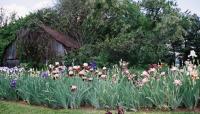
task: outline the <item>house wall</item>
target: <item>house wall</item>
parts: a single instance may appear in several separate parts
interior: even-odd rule
[[[16,41],[15,41],[10,44],[8,46],[5,50],[3,57],[3,66],[13,67],[19,65],[19,60],[17,56],[17,52]]]
[[[57,60],[61,61],[61,60],[66,53],[68,51],[79,48],[80,46],[78,42],[73,40],[73,38],[66,36],[59,32],[47,26],[43,25],[39,25],[40,29],[35,30],[37,31],[32,31],[29,29],[21,29],[17,34],[17,38],[19,42],[22,41],[26,41],[29,43],[28,44],[25,42],[25,44],[22,43],[21,45],[26,45],[24,46],[28,48],[25,48],[27,52],[28,51],[27,57],[22,57],[28,60],[29,59],[31,60],[32,55],[29,54],[33,54],[33,53],[29,51],[35,51],[35,53],[34,57],[37,57],[38,55],[39,59],[38,59],[41,63],[45,63],[48,64],[48,61],[51,60]],[[17,46],[18,48],[16,41],[15,41],[12,43],[5,49],[2,61],[4,66],[8,66],[12,67],[18,65],[19,65],[20,61],[19,60],[19,54],[17,54]],[[44,47],[39,47],[39,49],[45,49],[40,51],[43,54],[37,55],[37,53],[38,51],[36,47],[34,47],[38,45],[38,46],[42,46]],[[40,45],[39,45],[37,44],[41,42],[44,44]],[[30,45],[34,42],[34,46]]]
[[[17,54],[17,48],[16,41],[15,41],[9,45],[8,46],[5,50],[3,57],[3,66],[11,67],[18,66],[20,63],[19,58]],[[65,47],[61,44],[55,40],[51,40],[53,41],[50,43],[46,56],[48,57],[42,57],[44,58],[43,62],[45,62],[45,63],[53,57],[63,57],[65,55],[66,51]]]
[[[65,54],[65,47],[61,44],[54,40],[51,44],[51,49],[52,49],[54,54],[57,56],[64,56]]]

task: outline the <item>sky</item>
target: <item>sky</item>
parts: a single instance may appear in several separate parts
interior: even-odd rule
[[[47,7],[51,7],[55,4],[55,0],[0,0],[0,7],[4,7],[2,8],[6,9],[7,13],[12,12],[16,12],[18,16],[23,17],[26,15],[27,15],[31,12],[34,12],[38,10],[39,9],[41,9]]]
[[[200,15],[200,0],[177,0],[178,5],[179,9],[180,7],[182,12],[183,12],[187,10],[191,11],[191,13],[196,13],[199,17]]]
[[[0,7],[2,7],[8,10],[6,11],[9,12],[13,12],[13,11],[17,13],[17,15],[21,17],[21,16],[25,16],[26,15],[30,13],[28,12],[33,12],[38,10],[39,9],[47,7],[51,7],[55,5],[56,1],[57,0],[0,0]],[[176,0],[178,4],[178,7],[181,8],[182,13],[183,12],[187,10],[191,11],[191,13],[196,13],[199,17],[200,15],[200,0]]]

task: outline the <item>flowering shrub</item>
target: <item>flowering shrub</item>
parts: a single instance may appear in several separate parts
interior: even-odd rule
[[[23,100],[30,104],[43,105],[48,106],[54,108],[77,108],[84,105],[90,105],[97,108],[103,108],[106,106],[113,108],[118,104],[129,109],[151,108],[166,109],[175,109],[179,107],[185,107],[191,109],[196,108],[200,100],[200,92],[199,69],[198,67],[190,63],[186,65],[183,69],[179,69],[175,67],[169,69],[165,69],[160,66],[158,67],[151,67],[147,70],[142,72],[131,72],[128,68],[128,62],[121,61],[119,66],[113,66],[113,68],[98,68],[93,64],[84,63],[83,65],[76,65],[68,67],[63,66],[58,63],[54,65],[49,65],[49,69],[46,71],[38,71],[31,69],[27,71],[21,70],[13,75],[13,73],[10,73],[10,69],[6,68],[6,70],[0,70],[1,74],[0,79],[0,99],[11,100]]]

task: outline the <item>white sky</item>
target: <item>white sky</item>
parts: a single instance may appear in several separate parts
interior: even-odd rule
[[[56,1],[57,0],[0,0],[0,7],[3,7],[11,12],[15,11],[16,12],[18,16],[24,16],[28,14],[29,12],[33,12],[39,9],[46,7],[50,7],[54,5]],[[200,0],[176,0],[178,4],[178,6],[183,12],[189,9],[192,13],[195,13],[199,15],[200,17]]]
[[[199,17],[200,15],[200,0],[177,0],[178,5],[179,9],[180,7],[183,12],[187,10],[191,11],[191,13],[196,13]]]
[[[24,16],[30,13],[31,12],[37,11],[39,9],[47,7],[51,7],[55,4],[55,0],[0,0],[0,7],[2,7],[6,9],[8,13],[11,12],[16,12],[19,17]]]

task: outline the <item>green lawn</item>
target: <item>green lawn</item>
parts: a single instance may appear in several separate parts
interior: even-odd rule
[[[101,110],[102,111],[98,110],[85,109],[83,110],[84,109],[72,110],[65,109],[59,110],[55,110],[47,108],[35,106],[30,106],[17,103],[13,102],[10,102],[0,101],[0,114],[105,114],[105,111]],[[168,112],[169,113],[159,112],[152,112],[149,114],[187,114],[189,113]],[[128,114],[146,114],[146,112],[136,112],[138,113],[130,112],[125,113]],[[113,113],[114,114],[116,114],[114,110]],[[192,114],[191,112],[190,114]]]

